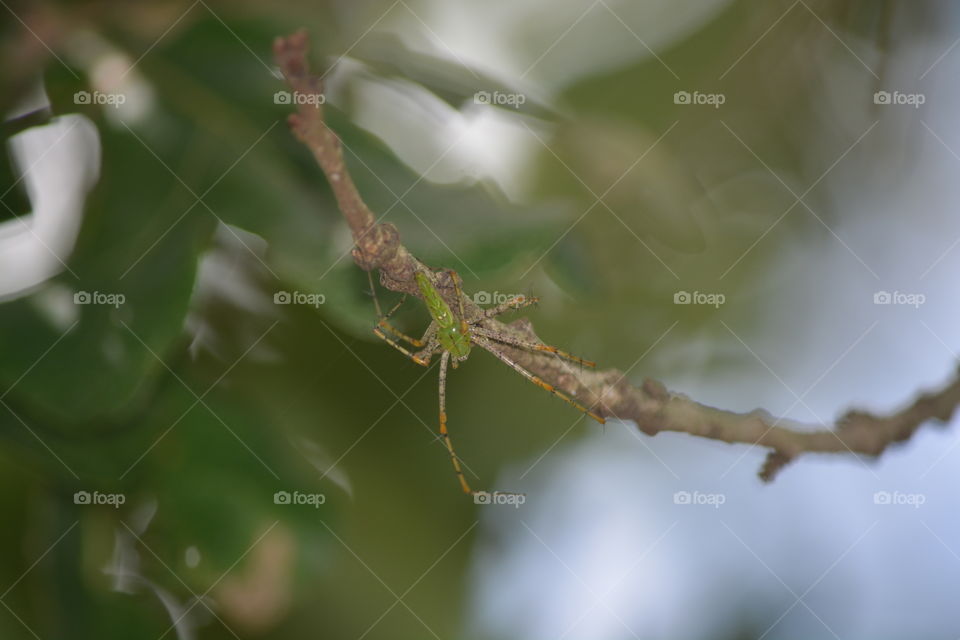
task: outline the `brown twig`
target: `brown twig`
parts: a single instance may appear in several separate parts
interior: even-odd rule
[[[648,436],[664,431],[676,431],[723,442],[756,445],[770,450],[759,476],[769,482],[781,468],[803,453],[844,453],[878,456],[891,444],[909,439],[924,422],[934,419],[947,423],[960,403],[960,375],[938,391],[922,395],[901,411],[882,417],[853,409],[840,418],[832,431],[777,419],[761,410],[743,414],[706,406],[678,393],[668,391],[661,383],[647,378],[639,387],[632,386],[618,370],[597,371],[574,368],[557,357],[499,345],[512,359],[604,417],[632,421]],[[323,100],[297,100],[297,112],[288,116],[292,131],[312,152],[328,180],[355,241],[354,260],[365,271],[378,270],[384,287],[420,297],[414,278],[415,272],[429,269],[406,250],[394,225],[378,223],[358,192],[345,165],[340,140],[324,121]],[[308,37],[302,30],[274,42],[274,56],[292,92],[321,97],[322,83],[310,74],[307,62]],[[508,325],[492,319],[482,321],[489,326],[527,341],[539,340],[528,320],[522,318]],[[444,274],[437,273],[439,290],[453,303],[454,286]],[[467,295],[461,297],[468,320],[478,319],[482,312]]]

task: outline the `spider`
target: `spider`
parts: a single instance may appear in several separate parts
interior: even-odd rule
[[[405,295],[387,314],[383,314],[376,296],[371,275],[370,284],[378,319],[374,333],[416,363],[428,367],[433,356],[440,354],[439,391],[439,434],[444,442],[462,490],[469,495],[473,493],[462,471],[460,461],[454,450],[448,430],[445,395],[448,365],[455,367],[468,358],[473,345],[481,347],[536,385],[568,403],[604,425],[603,418],[526,369],[496,347],[497,344],[533,351],[547,352],[559,357],[591,368],[595,367],[595,363],[572,355],[555,347],[538,342],[523,340],[489,326],[487,321],[507,311],[520,309],[538,302],[536,297],[516,296],[495,306],[483,309],[477,317],[468,320],[463,308],[462,280],[454,270],[446,268],[445,272],[453,284],[458,305],[459,315],[455,315],[438,290],[435,283],[436,274],[428,271],[415,272],[415,280],[432,319],[422,338],[418,340],[403,333],[392,325],[389,319],[405,301]],[[402,340],[418,350],[414,353],[397,341]]]

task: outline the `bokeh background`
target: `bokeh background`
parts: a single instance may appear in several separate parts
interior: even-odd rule
[[[373,212],[398,226],[405,244],[428,265],[456,269],[480,303],[519,293],[542,298],[528,314],[542,339],[621,371],[636,383],[649,375],[701,401],[735,410],[765,409],[818,427],[853,406],[886,412],[947,379],[956,366],[960,224],[958,216],[960,16],[951,2],[879,0],[576,0],[509,3],[430,0],[299,2],[63,2],[2,0],[0,10],[0,103],[5,151],[0,169],[0,638],[462,638],[466,639],[789,638],[951,638],[960,635],[955,599],[960,583],[956,432],[931,425],[875,462],[847,456],[801,458],[768,487],[755,478],[765,452],[672,434],[645,437],[630,423],[595,424],[479,351],[449,378],[447,401],[454,441],[475,487],[525,493],[523,506],[477,505],[460,493],[442,445],[436,441],[437,374],[408,362],[370,333],[375,317],[366,277],[350,260],[351,239],[318,168],[283,123],[289,111],[269,52],[273,38],[304,26],[311,35],[313,65],[325,75],[328,119],[345,143],[348,165]],[[409,302],[397,321],[416,334],[429,318]]]

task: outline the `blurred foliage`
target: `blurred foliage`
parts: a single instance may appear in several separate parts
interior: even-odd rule
[[[362,38],[389,3],[209,2],[14,2],[8,7],[49,44],[50,52],[13,20],[2,21],[1,107],[9,111],[40,74],[51,105],[42,119],[80,112],[96,125],[102,147],[100,178],[88,200],[68,272],[0,306],[0,445],[3,514],[0,584],[14,585],[2,599],[23,620],[0,614],[1,637],[86,638],[161,637],[174,619],[163,600],[192,608],[183,619],[203,638],[252,637],[358,637],[420,576],[405,600],[442,637],[458,637],[464,606],[464,572],[473,533],[454,545],[478,518],[459,493],[434,433],[437,373],[422,371],[371,338],[373,314],[365,277],[349,259],[350,241],[320,171],[282,122],[290,106],[275,103],[270,47],[273,37],[302,26],[311,31],[316,64],[348,52],[328,118],[345,143],[349,165],[370,208],[398,226],[408,247],[429,264],[461,270],[471,291],[534,291],[545,301],[532,315],[541,337],[609,365],[626,369],[677,317],[686,321],[670,342],[695,334],[708,309],[672,306],[673,291],[717,288],[717,279],[793,200],[709,111],[677,108],[670,96],[691,87],[733,95],[722,116],[731,131],[750,130],[747,145],[788,180],[807,186],[849,143],[813,116],[818,79],[811,57],[847,55],[812,14],[796,8],[722,80],[716,80],[786,8],[777,3],[731,2],[653,57],[638,43],[630,63],[573,79],[556,94],[556,105],[532,100],[507,117],[550,132],[534,159],[529,201],[512,203],[492,182],[438,184],[422,178],[387,143],[354,122],[350,89],[354,77],[416,82],[455,110],[479,91],[524,89],[439,53],[432,56],[379,28]],[[485,485],[492,486],[501,465],[544,451],[578,416],[480,355],[451,376],[447,400],[458,450]],[[122,54],[135,81],[149,88],[149,110],[127,124],[108,106],[74,104],[74,93],[95,87],[95,59]],[[886,42],[891,2],[810,2],[821,19],[856,38],[861,54]],[[81,291],[122,292],[126,304],[76,306],[76,324],[51,321],[48,304]],[[366,637],[425,637],[426,629],[398,605]],[[738,293],[778,246],[773,238],[753,251],[722,285],[728,296]],[[320,292],[326,301],[319,307],[271,304],[276,291]],[[275,491],[325,494],[321,508],[274,504]],[[30,207],[21,185],[6,192],[0,220],[25,214]],[[77,491],[124,494],[121,507],[75,505]],[[645,373],[672,372],[683,365],[650,358]],[[800,214],[783,222],[802,235],[816,228]],[[14,185],[17,173],[7,160],[0,167],[0,185]],[[813,161],[804,152],[812,135],[828,144]],[[412,310],[400,319],[416,333],[427,317]],[[4,125],[6,138],[37,122],[15,120]],[[111,576],[107,567],[123,567],[136,576]],[[212,282],[197,276],[210,266]]]

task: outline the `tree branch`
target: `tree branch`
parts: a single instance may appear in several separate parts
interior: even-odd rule
[[[619,370],[594,371],[577,368],[554,356],[498,345],[511,359],[606,418],[634,421],[641,431],[651,436],[663,431],[673,431],[724,442],[756,445],[770,450],[759,476],[766,481],[772,480],[779,470],[803,453],[843,453],[879,456],[889,445],[909,439],[925,421],[935,419],[947,423],[960,403],[960,373],[939,391],[920,395],[908,407],[884,417],[853,409],[841,417],[832,431],[774,418],[763,409],[741,414],[703,405],[679,393],[669,392],[660,382],[647,378],[638,388],[630,384]],[[381,284],[389,289],[421,298],[413,274],[429,268],[411,255],[401,243],[398,230],[390,223],[378,223],[357,190],[343,160],[341,140],[325,123],[321,79],[310,74],[307,61],[308,38],[304,29],[289,36],[275,39],[274,56],[292,92],[317,98],[294,100],[298,111],[288,117],[292,132],[313,154],[329,182],[356,244],[352,257],[360,268],[369,271],[379,269]],[[527,341],[539,340],[528,320],[523,318],[506,325],[495,319],[480,320],[486,326]],[[454,284],[443,273],[438,273],[438,288],[451,305],[456,304]],[[461,296],[468,321],[477,321],[483,313],[468,296]]]

